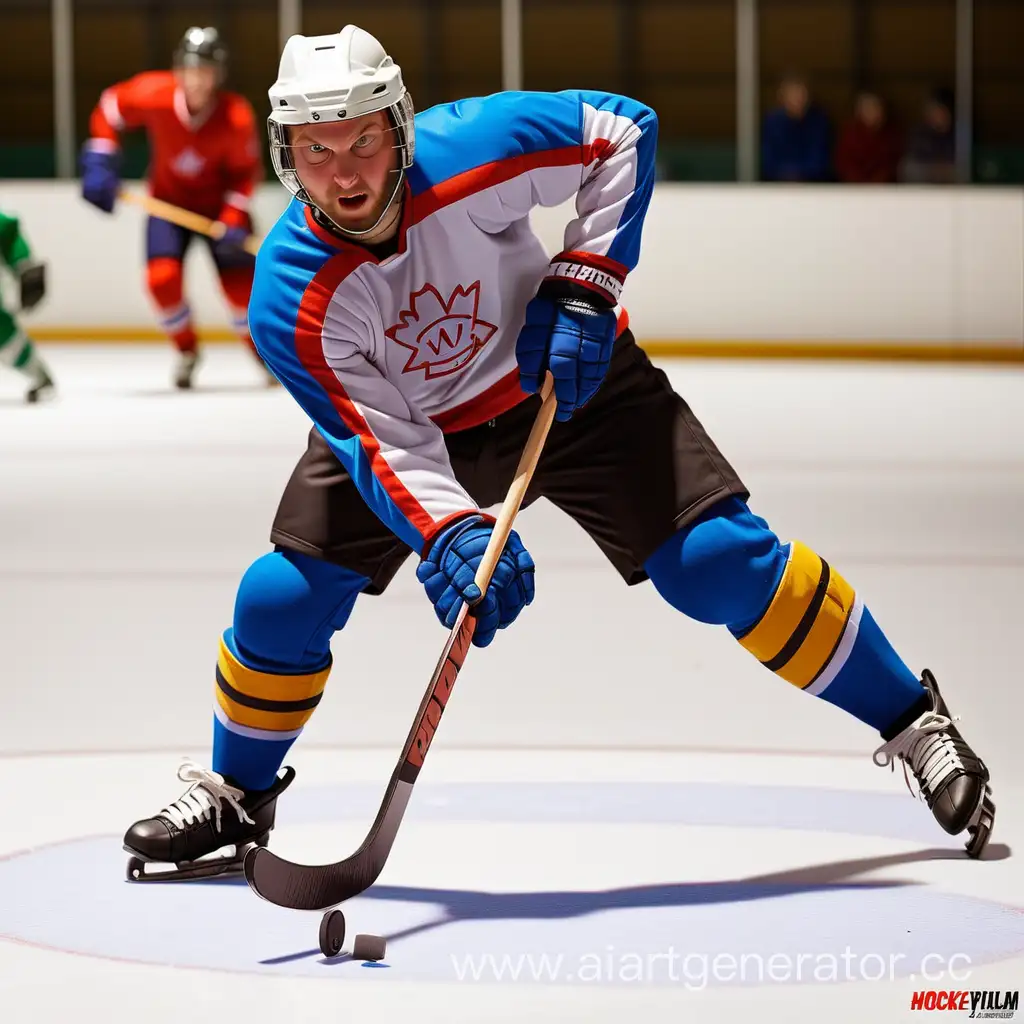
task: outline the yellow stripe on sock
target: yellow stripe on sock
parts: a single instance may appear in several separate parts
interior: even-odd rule
[[[239,725],[275,732],[286,732],[302,728],[312,715],[315,709],[311,708],[303,711],[280,712],[255,709],[240,704],[225,694],[218,685],[215,689],[216,699],[231,721]]]
[[[807,636],[795,654],[777,673],[780,677],[802,689],[810,685],[826,666],[838,644],[854,604],[855,594],[851,585],[830,566],[830,577],[824,600]]]
[[[215,682],[215,693],[217,702],[230,721],[241,726],[275,732],[291,732],[302,728],[312,715],[325,687],[331,665],[315,673],[289,675],[262,672],[243,665],[233,654],[221,637]]]
[[[231,687],[244,695],[264,700],[281,701],[295,701],[317,696],[323,692],[330,672],[330,665],[316,673],[295,675],[282,675],[261,672],[247,667],[237,660],[221,637],[218,664],[221,672]]]
[[[739,640],[740,644],[760,661],[767,662],[776,657],[795,632],[812,601],[821,576],[822,562],[818,555],[797,540],[791,544],[790,556],[777,590],[769,606],[753,629]]]

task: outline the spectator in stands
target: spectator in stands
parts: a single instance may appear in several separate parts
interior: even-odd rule
[[[794,182],[819,182],[832,178],[830,162],[831,132],[827,114],[812,101],[807,80],[799,74],[790,73],[781,81],[779,89],[779,107],[769,112],[764,119],[762,134],[762,177],[765,181]]]
[[[955,138],[954,99],[951,90],[939,88],[933,91],[925,102],[922,121],[914,127],[909,136],[905,156],[901,166],[900,177],[905,183],[948,184],[956,181],[956,151]]]
[[[897,181],[902,147],[901,133],[890,117],[883,99],[876,92],[862,91],[855,101],[854,116],[843,126],[836,151],[835,162],[838,179],[846,183],[893,183]]]

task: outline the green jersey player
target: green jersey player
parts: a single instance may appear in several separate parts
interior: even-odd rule
[[[26,311],[35,307],[45,295],[45,264],[35,261],[16,217],[0,212],[0,259],[12,273],[17,283],[20,311]],[[25,399],[31,403],[52,394],[54,385],[48,369],[32,340],[21,330],[14,316],[0,301],[0,363],[10,367],[27,377],[31,383]]]

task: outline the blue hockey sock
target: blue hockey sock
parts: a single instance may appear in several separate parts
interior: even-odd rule
[[[713,507],[687,527],[677,532],[648,560],[645,567],[657,591],[674,607],[699,621],[726,625],[742,646],[775,673],[806,692],[825,699],[883,734],[930,707],[926,689],[899,657],[851,586],[826,562],[800,542],[782,545],[763,519],[752,514],[744,502],[731,497]]]
[[[330,639],[345,624],[357,597],[369,580],[341,567],[294,552],[279,550],[258,558],[243,575],[236,597],[233,624],[221,637],[216,673],[212,769],[236,781],[244,790],[262,790],[272,785],[286,754],[319,703],[331,669]]]

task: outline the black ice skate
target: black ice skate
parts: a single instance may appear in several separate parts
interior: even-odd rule
[[[916,780],[919,790],[938,823],[948,834],[957,835],[966,829],[970,836],[966,846],[968,856],[979,858],[986,845],[994,822],[995,806],[991,798],[988,769],[964,739],[955,725],[931,672],[926,669],[922,675],[922,684],[932,697],[932,708],[875,751],[874,762],[882,767],[893,764],[897,757],[903,762],[905,778],[908,765]]]
[[[38,376],[34,381],[32,385],[26,393],[25,397],[26,403],[33,404],[49,399],[55,394],[55,386],[53,381],[45,370],[41,370]]]
[[[274,823],[277,797],[294,780],[294,769],[286,767],[270,789],[247,794],[222,776],[186,760],[178,770],[178,778],[191,784],[184,794],[154,817],[138,821],[124,835],[124,849],[132,855],[126,868],[129,881],[171,881],[240,873],[244,855],[251,846],[266,846]],[[222,853],[228,847],[232,847],[231,853]]]
[[[192,388],[194,375],[199,360],[199,356],[197,351],[179,353],[174,376],[174,386],[180,390],[188,390]]]

